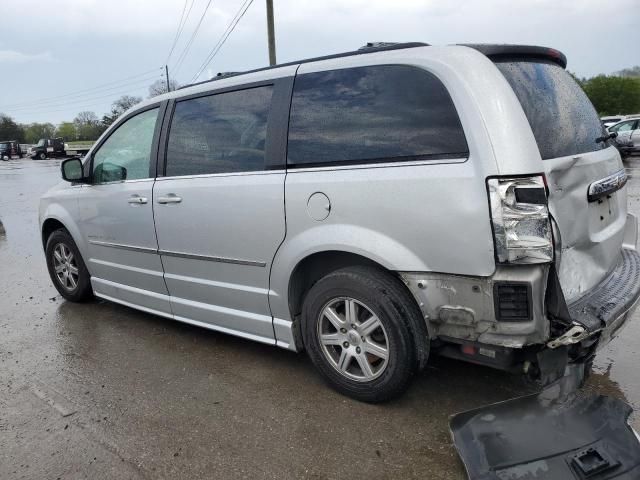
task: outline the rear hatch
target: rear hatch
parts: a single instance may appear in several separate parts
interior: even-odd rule
[[[554,235],[561,244],[560,252],[556,251],[556,265],[561,286],[566,299],[570,303],[601,282],[616,265],[621,254],[627,214],[626,188],[608,188],[612,191],[597,198],[589,198],[588,193],[591,185],[624,170],[619,154],[609,141],[598,141],[605,133],[595,109],[581,88],[564,68],[564,56],[553,50],[550,55],[517,56],[517,54],[491,57],[509,83],[519,100],[530,124],[541,154],[549,192],[549,209],[554,221]],[[622,176],[613,176],[617,186],[623,186]]]

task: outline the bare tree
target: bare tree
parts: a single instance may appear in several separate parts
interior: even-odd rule
[[[167,87],[166,80],[159,79],[149,86],[149,98],[151,98],[162,94],[167,93]],[[177,89],[180,88],[180,84],[174,80],[170,80],[169,84],[172,92]]]
[[[124,95],[112,103],[111,109],[110,113],[104,115],[101,123],[105,126],[109,126],[121,115],[127,110],[138,103],[142,102],[142,97],[134,96]]]
[[[76,126],[76,129],[78,140],[95,140],[103,132],[103,128],[96,114],[91,111],[83,111],[78,113],[73,122]]]

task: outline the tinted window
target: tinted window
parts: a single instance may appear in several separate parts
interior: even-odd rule
[[[128,119],[115,130],[100,147],[93,157],[93,183],[101,183],[115,181],[149,178],[149,173],[151,157],[151,150],[158,111],[158,107],[146,111]]]
[[[520,102],[531,127],[543,159],[548,159],[596,151],[607,147],[606,143],[596,143],[596,138],[603,136],[603,127],[593,106],[582,89],[565,70],[556,64],[520,61],[495,63],[511,86]]]
[[[443,156],[466,156],[468,148],[456,110],[444,85],[432,74],[414,67],[395,65],[383,65],[304,74],[296,77],[291,110],[288,146],[288,162],[292,164],[319,164],[331,162],[355,162],[385,160],[393,158],[414,159]]]
[[[266,86],[196,98],[177,102],[169,134],[167,155],[166,176],[172,176],[254,171],[264,169],[267,122],[272,93],[272,86]]]

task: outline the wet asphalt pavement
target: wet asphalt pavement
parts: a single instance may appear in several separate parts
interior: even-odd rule
[[[103,301],[75,304],[60,299],[47,274],[38,228],[37,207],[40,194],[59,181],[59,160],[0,162],[0,248],[0,479],[243,478],[400,478],[459,479],[467,477],[452,444],[448,428],[448,415],[530,392],[518,377],[483,367],[435,357],[402,399],[382,405],[367,405],[345,398],[326,387],[303,355],[174,322]],[[588,389],[627,400],[637,413],[640,409],[640,310],[620,336],[599,353]],[[640,158],[628,162],[630,211],[640,216]],[[638,414],[632,424],[640,431]]]

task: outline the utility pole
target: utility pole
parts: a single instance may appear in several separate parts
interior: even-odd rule
[[[168,67],[169,66],[165,65],[165,69],[166,81],[167,92],[170,92],[170,85],[169,80]]]
[[[268,33],[269,64],[272,66],[276,64],[276,53],[275,40],[274,25],[273,4],[273,0],[266,0],[267,21]]]

